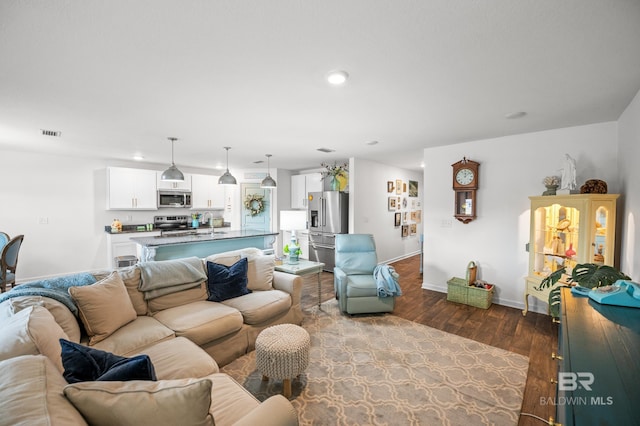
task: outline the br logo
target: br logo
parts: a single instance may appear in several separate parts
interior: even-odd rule
[[[594,374],[587,372],[558,372],[558,390],[563,391],[573,391],[579,389],[584,389],[588,391],[592,391],[591,386],[594,382]]]

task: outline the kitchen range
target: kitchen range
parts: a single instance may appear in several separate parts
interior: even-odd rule
[[[309,259],[316,262],[324,263],[324,271],[332,272],[335,265],[335,234],[341,234],[348,233],[348,194],[343,192],[335,191],[326,191],[322,192],[312,192],[308,193],[309,252]]]

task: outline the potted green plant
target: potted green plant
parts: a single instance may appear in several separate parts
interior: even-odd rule
[[[615,268],[607,265],[602,265],[589,263],[577,264],[573,269],[571,275],[572,280],[579,285],[590,289],[605,286],[611,285],[620,279],[631,280],[629,277]],[[563,285],[552,288],[548,298],[551,316],[555,318],[559,317],[560,303],[561,303],[560,294],[560,289],[567,285]],[[554,286],[567,270],[563,267],[544,278],[540,284],[539,289],[550,288]]]

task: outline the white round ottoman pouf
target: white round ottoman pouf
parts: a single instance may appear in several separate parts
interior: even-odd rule
[[[305,371],[309,363],[310,337],[307,331],[297,325],[289,324],[282,324],[269,327],[263,330],[258,336],[255,343],[256,357],[256,367],[263,375],[263,380],[270,378],[283,380],[283,393],[288,399],[291,395],[291,379],[296,377]]]

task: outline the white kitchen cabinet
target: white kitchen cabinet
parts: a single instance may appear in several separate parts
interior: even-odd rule
[[[163,172],[156,172],[157,189],[181,190],[188,191],[192,191],[192,176],[189,174],[184,174],[184,181],[163,181],[161,178]]]
[[[294,175],[291,176],[291,209],[306,209],[308,204],[308,192],[320,192],[323,190],[321,173],[317,172],[318,173],[313,173]]]
[[[159,231],[150,231],[152,232],[132,233],[107,234],[107,265],[111,268],[116,269],[118,266],[115,260],[117,257],[124,256],[133,256],[140,260],[140,254],[138,251],[139,248],[137,243],[134,242],[129,238],[142,236],[147,237],[153,237],[158,236],[162,233]]]
[[[209,210],[213,210],[224,209],[225,205],[225,186],[218,184],[219,176],[193,174],[191,176],[192,192],[192,209]]]
[[[157,202],[156,171],[152,170],[112,167],[107,168],[107,209],[114,210],[157,210]]]

